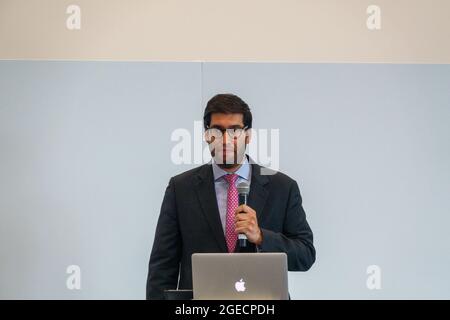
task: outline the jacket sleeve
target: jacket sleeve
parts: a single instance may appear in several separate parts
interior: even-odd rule
[[[261,252],[283,252],[287,253],[288,259],[288,267],[289,271],[308,271],[315,261],[316,253],[313,244],[313,234],[306,219],[306,215],[302,206],[302,200],[297,183],[293,181],[290,186],[288,202],[286,208],[285,216],[282,233],[274,232],[267,229],[261,229],[263,236],[263,241],[260,246]]]
[[[179,267],[181,256],[181,239],[178,221],[173,178],[171,179],[165,193],[161,208],[154,239],[152,251],[150,256],[146,289],[146,299],[164,299],[164,290],[169,289],[176,289],[178,284]]]

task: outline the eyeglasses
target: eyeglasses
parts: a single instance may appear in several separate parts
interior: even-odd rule
[[[213,128],[207,128],[205,132],[205,136],[207,141],[210,142],[214,141],[216,139],[222,139],[225,132],[227,133],[229,138],[232,139],[237,139],[241,136],[243,132],[244,132],[249,128],[246,126],[243,128],[231,128],[227,129]]]

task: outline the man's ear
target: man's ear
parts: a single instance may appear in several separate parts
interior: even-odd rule
[[[205,131],[203,136],[204,140],[207,144],[209,144],[213,141],[208,141],[207,136],[207,135],[206,131]]]
[[[252,133],[252,129],[250,128],[251,129],[247,129],[245,132],[246,136],[245,137],[245,143],[248,144],[251,142]]]

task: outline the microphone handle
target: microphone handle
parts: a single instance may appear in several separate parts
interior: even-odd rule
[[[242,248],[246,248],[247,246],[247,236],[244,234],[238,234],[239,244],[240,247]],[[247,194],[246,194],[242,193],[244,194],[239,194],[239,205],[245,204],[246,206],[247,204]]]

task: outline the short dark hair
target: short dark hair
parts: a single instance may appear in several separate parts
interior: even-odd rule
[[[244,126],[248,128],[252,128],[252,115],[249,106],[241,98],[236,95],[227,93],[228,94],[218,94],[213,97],[209,100],[205,109],[203,118],[205,130],[210,125],[211,119],[211,115],[214,113],[222,113],[226,114],[237,113],[243,114],[243,118]]]

